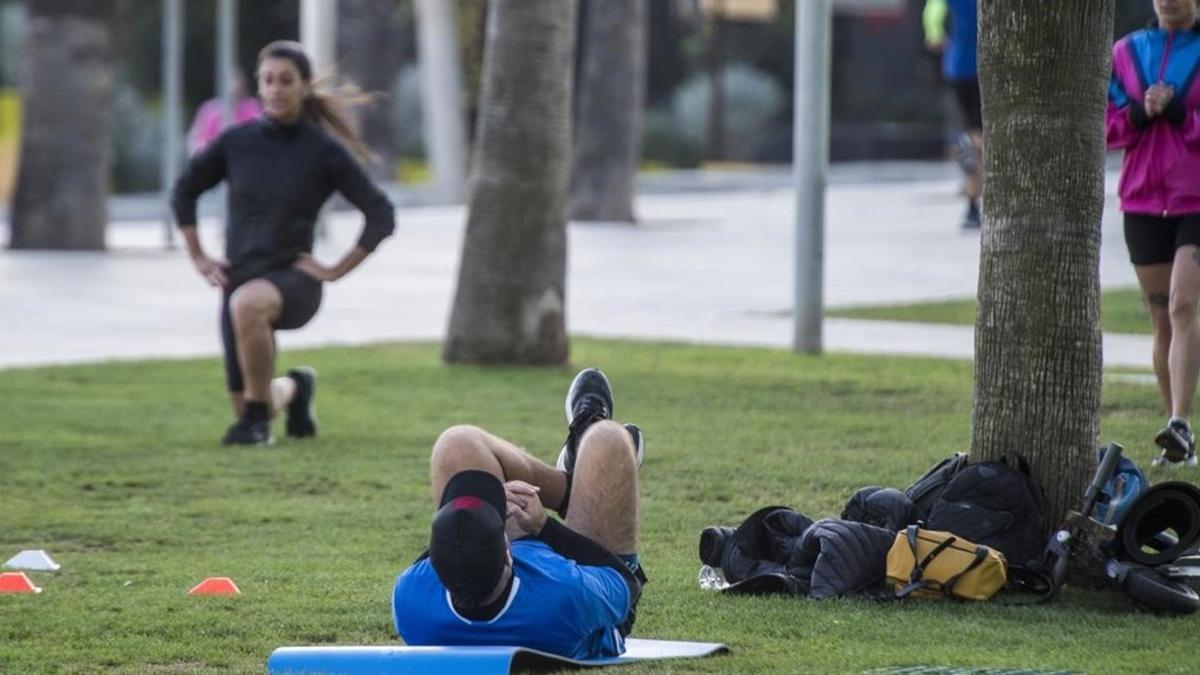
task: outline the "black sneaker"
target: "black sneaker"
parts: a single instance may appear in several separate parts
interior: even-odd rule
[[[635,451],[635,461],[637,466],[641,467],[643,463],[645,450],[644,443],[644,436],[639,426],[635,424],[627,423],[622,425],[630,435]],[[571,438],[569,437],[567,442],[562,449],[556,463],[556,468],[569,473],[573,472],[575,457],[575,450],[571,448]]]
[[[287,409],[286,432],[289,437],[296,438],[316,437],[318,431],[318,427],[314,409],[315,387],[317,374],[314,368],[307,366],[302,366],[289,370],[287,374],[296,382],[296,391]]]
[[[971,200],[961,223],[962,230],[967,231],[974,231],[981,229],[981,215],[978,202],[975,200]]]
[[[1184,465],[1193,466],[1197,464],[1195,452],[1195,439],[1189,424],[1184,420],[1177,418],[1171,418],[1166,426],[1155,436],[1155,442],[1162,450],[1160,457],[1154,460],[1153,465]]]
[[[587,428],[597,421],[604,419],[611,419],[614,405],[611,387],[606,377],[598,369],[588,368],[577,374],[569,388],[565,402],[565,410],[569,428],[568,437],[557,459],[556,467],[568,473],[573,473],[578,443]],[[640,428],[634,424],[622,425],[630,435],[635,451],[636,464],[640,467],[644,457],[644,436]]]
[[[644,436],[639,426],[635,424],[627,423],[623,425],[632,438],[633,444],[635,451],[635,460],[638,467],[642,465],[644,457]]]
[[[587,429],[598,420],[612,419],[614,403],[610,384],[602,372],[593,368],[588,368],[579,372],[573,380],[568,390],[565,401],[565,411],[569,430],[567,439],[561,451],[556,464],[557,468],[568,473],[573,473],[578,443]]]
[[[234,445],[270,445],[273,441],[270,428],[270,421],[253,419],[244,415],[236,422],[230,426],[222,440],[222,444],[227,446]]]

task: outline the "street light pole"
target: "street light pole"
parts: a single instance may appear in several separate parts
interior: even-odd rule
[[[315,77],[327,73],[334,63],[336,54],[337,0],[301,0],[300,41],[311,59]]]
[[[830,124],[831,46],[832,17],[830,0],[805,0],[796,3],[796,19],[793,148],[793,176],[796,204],[795,258],[794,265],[793,352],[817,354],[822,353],[824,207]]]
[[[178,174],[180,159],[182,52],[182,21],[181,0],[163,0],[162,63],[161,75],[164,103],[164,109],[162,133],[163,137],[160,174],[160,186],[165,212],[164,221],[165,247],[170,249],[175,247],[175,231],[172,214],[168,205],[169,195]]]
[[[455,30],[455,4],[444,0],[417,0],[418,48],[421,83],[424,135],[439,197],[453,203],[461,203],[464,198],[467,166],[465,132],[461,101],[460,66],[457,52],[458,42]]]
[[[218,9],[218,48],[216,82],[221,101],[222,116],[221,126],[222,130],[234,123],[234,72],[236,60],[237,40],[237,31],[236,0],[219,0]]]

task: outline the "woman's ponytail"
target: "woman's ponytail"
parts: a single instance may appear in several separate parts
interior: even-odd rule
[[[339,81],[333,76],[324,76],[313,82],[303,102],[304,114],[311,120],[325,128],[343,142],[361,160],[365,161],[377,159],[375,155],[357,133],[350,122],[349,111],[353,107],[372,103],[379,98],[380,94],[372,92],[364,92],[351,82]]]

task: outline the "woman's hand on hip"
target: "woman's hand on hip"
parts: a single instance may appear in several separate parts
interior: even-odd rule
[[[192,257],[193,264],[197,271],[210,285],[215,287],[226,288],[229,283],[226,271],[228,263],[223,260],[208,257],[207,255],[201,254]]]
[[[320,263],[308,253],[301,253],[297,259],[292,265],[293,269],[298,270],[322,282],[329,282],[336,281],[340,276],[334,268],[328,267]]]

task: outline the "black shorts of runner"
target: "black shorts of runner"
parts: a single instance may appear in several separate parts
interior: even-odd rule
[[[1200,214],[1188,214],[1179,216],[1165,217],[1147,214],[1128,213],[1124,214],[1124,233],[1132,264],[1136,266],[1169,263],[1173,262],[1177,249],[1186,245],[1200,246]]]
[[[962,115],[962,121],[965,131],[981,132],[983,127],[982,122],[981,97],[978,79],[974,78],[967,80],[956,80],[951,83]]]
[[[269,281],[279,290],[283,300],[283,308],[279,318],[271,327],[284,330],[300,328],[310,321],[320,307],[323,291],[323,283],[296,269],[284,268],[267,272],[255,278]],[[237,351],[236,340],[230,308],[230,299],[235,289],[226,290],[222,300],[220,323],[224,352],[224,362],[227,386],[230,392],[240,392],[245,389]]]

